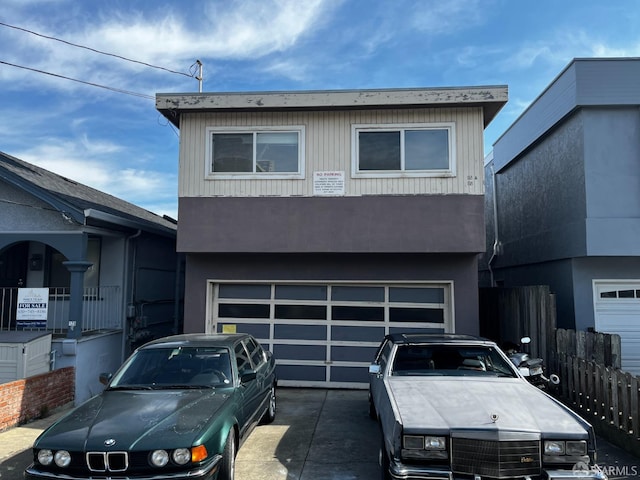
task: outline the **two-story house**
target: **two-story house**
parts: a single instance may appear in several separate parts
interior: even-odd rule
[[[478,333],[478,286],[477,255],[485,249],[483,198],[483,130],[507,101],[506,86],[340,91],[174,94],[157,94],[155,107],[180,130],[178,251],[186,255],[185,332],[251,332],[275,353],[281,384],[307,386],[363,386],[368,380],[366,368],[384,334],[397,331]]]
[[[488,252],[482,266],[481,282],[485,285],[548,285],[556,295],[558,327],[582,330],[593,329],[603,332],[620,334],[622,342],[622,368],[638,374],[640,368],[640,58],[617,59],[575,59],[565,68],[496,142],[486,166],[487,193],[486,198]]]

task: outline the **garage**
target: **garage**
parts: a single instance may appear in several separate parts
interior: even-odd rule
[[[273,352],[277,360],[279,383],[284,386],[351,387],[362,388],[368,385],[368,366],[381,340],[386,334],[396,332],[449,333],[454,331],[452,306],[453,286],[451,282],[417,283],[338,282],[330,283],[274,283],[210,282],[210,306],[208,332],[244,332],[252,334]]]
[[[640,375],[640,281],[614,281],[596,280],[594,284],[594,299],[595,327],[597,331],[605,333],[613,333],[621,336],[621,369],[636,375]]]

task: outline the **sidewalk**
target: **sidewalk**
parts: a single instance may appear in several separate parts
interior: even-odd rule
[[[379,477],[378,454],[380,435],[377,424],[368,417],[367,392],[362,390],[333,390],[281,388],[278,392],[278,409],[276,419],[271,425],[262,425],[255,429],[238,453],[236,465],[236,480],[366,480]],[[0,480],[23,480],[23,470],[31,461],[30,447],[41,431],[62,415],[65,411],[60,411],[52,416],[0,433]],[[610,479],[640,479],[640,460],[599,437],[598,442],[599,451],[598,462],[609,473]]]
[[[50,415],[45,418],[39,419],[24,425],[11,428],[0,433],[0,463],[13,456],[31,447],[34,441],[40,433],[64,414],[72,407],[70,406],[55,411]]]

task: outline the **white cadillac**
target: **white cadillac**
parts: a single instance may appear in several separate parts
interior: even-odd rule
[[[380,453],[382,479],[425,479],[442,480],[465,479],[579,479],[606,480],[606,475],[597,468],[595,435],[590,424],[559,402],[524,379],[494,342],[472,336],[413,334],[389,334],[381,343],[370,369],[370,415],[381,423],[382,441]]]

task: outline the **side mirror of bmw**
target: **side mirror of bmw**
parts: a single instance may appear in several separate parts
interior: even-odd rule
[[[257,377],[256,371],[252,370],[247,371],[241,375],[240,380],[241,384],[245,384],[250,382],[256,379]]]
[[[113,374],[109,373],[100,373],[99,378],[100,383],[104,385],[107,385],[110,381],[113,376]]]

